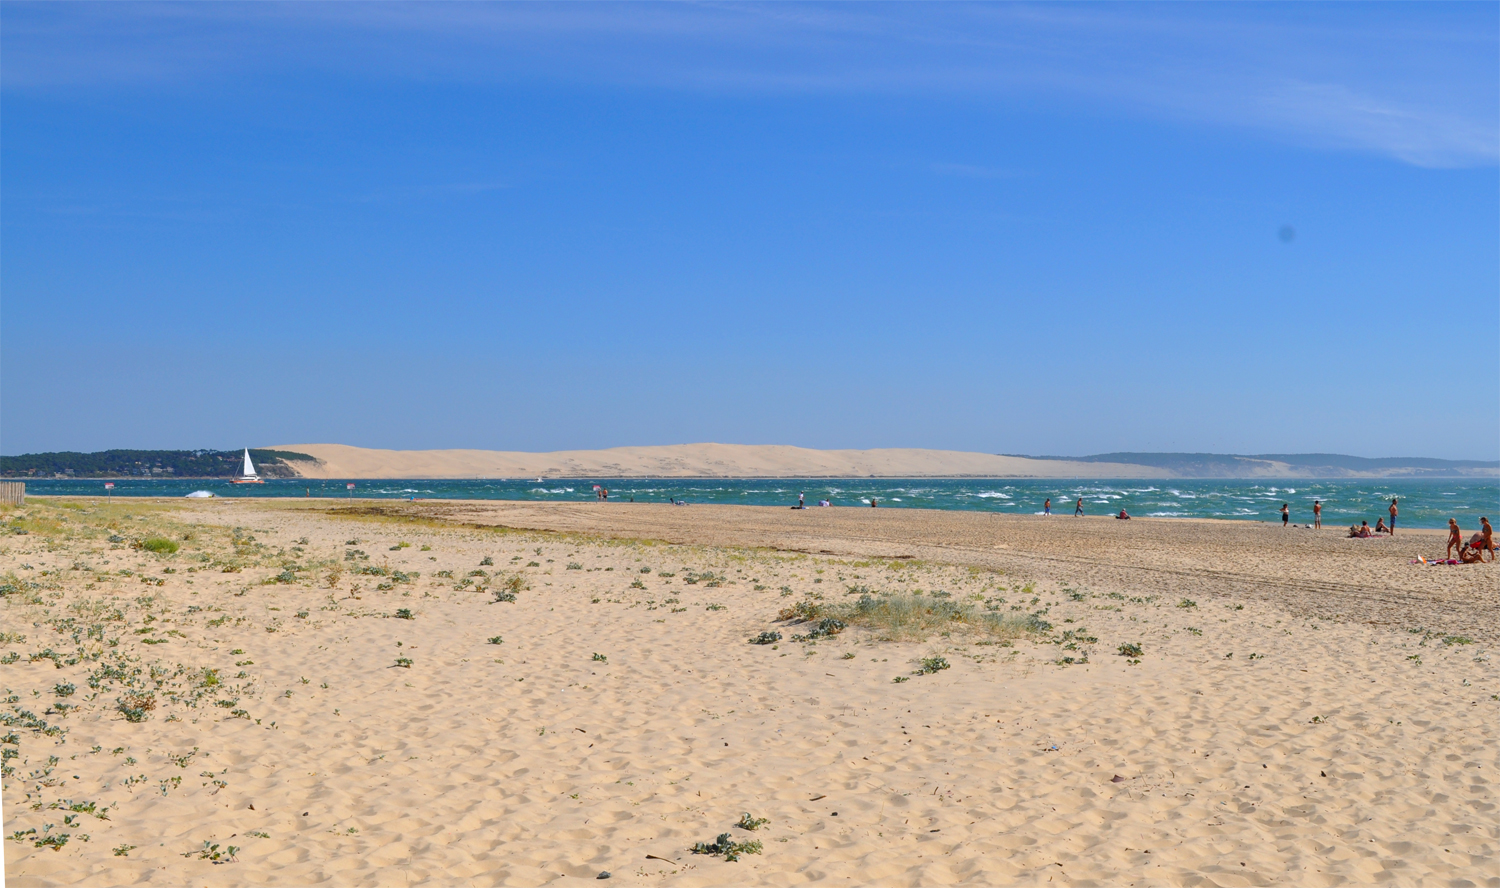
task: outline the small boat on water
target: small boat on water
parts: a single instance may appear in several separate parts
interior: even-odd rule
[[[248,452],[248,448],[244,452],[242,474],[238,477],[231,479],[231,483],[236,484],[260,484],[264,482],[257,474]]]

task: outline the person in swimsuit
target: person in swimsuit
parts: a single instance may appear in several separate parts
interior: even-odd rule
[[[1474,550],[1479,560],[1482,560],[1484,551],[1490,551],[1490,560],[1494,562],[1495,554],[1493,535],[1493,530],[1487,518],[1481,517],[1481,530],[1469,541],[1469,547]]]
[[[1362,521],[1358,533],[1358,538],[1370,538],[1372,534],[1367,521]]]
[[[1390,517],[1389,528],[1389,533],[1393,536],[1395,530],[1398,512],[1397,503],[1397,498],[1393,497],[1389,506],[1388,511]]]
[[[1289,506],[1287,503],[1283,503],[1280,510],[1283,524],[1283,529],[1287,527],[1289,519]]]
[[[1373,532],[1376,534],[1389,533],[1388,529],[1385,525],[1383,519],[1377,519],[1377,524],[1375,527]]]
[[[1084,512],[1082,498],[1080,497],[1076,502],[1074,517],[1078,517],[1083,516]]]
[[[1449,527],[1449,537],[1447,543],[1447,548],[1445,557],[1452,558],[1456,549],[1461,554],[1464,548],[1464,544],[1461,530],[1455,519],[1450,518],[1448,523]]]
[[[1051,511],[1050,498],[1047,498],[1044,503],[1044,515],[1050,515]]]
[[[1322,508],[1319,501],[1315,500],[1313,509],[1314,513],[1314,528],[1321,528],[1321,514]]]

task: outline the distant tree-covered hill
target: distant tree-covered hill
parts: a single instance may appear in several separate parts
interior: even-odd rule
[[[95,453],[61,452],[0,456],[0,478],[48,478],[52,477],[105,478],[135,476],[160,477],[215,478],[238,476],[242,467],[243,451],[183,450],[109,450]],[[250,454],[260,477],[283,478],[298,476],[287,463],[301,461],[317,461],[308,454],[285,451],[251,449]]]

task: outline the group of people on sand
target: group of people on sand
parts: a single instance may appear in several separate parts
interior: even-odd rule
[[[1374,528],[1370,528],[1367,521],[1362,521],[1360,525],[1356,526],[1351,525],[1348,536],[1352,538],[1369,538],[1382,534],[1388,534],[1394,537],[1398,513],[1398,498],[1393,497],[1387,509],[1390,518],[1388,526],[1383,519],[1377,518],[1377,523]],[[1286,506],[1283,504],[1283,521],[1285,525]],[[1318,526],[1322,526],[1319,521]]]
[[[1451,559],[1456,549],[1459,562],[1467,564],[1478,563],[1484,560],[1484,554],[1488,551],[1490,562],[1495,561],[1495,546],[1491,524],[1486,517],[1480,517],[1481,529],[1465,541],[1461,530],[1455,519],[1449,518],[1449,535],[1447,545],[1446,557]]]

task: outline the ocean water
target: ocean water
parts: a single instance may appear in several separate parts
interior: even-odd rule
[[[873,498],[882,508],[924,508],[1038,514],[1049,496],[1056,515],[1071,516],[1077,499],[1083,498],[1086,515],[1109,515],[1124,508],[1134,517],[1173,518],[1212,518],[1278,522],[1281,503],[1290,505],[1293,524],[1311,522],[1313,500],[1322,501],[1324,525],[1337,526],[1384,518],[1391,497],[1400,497],[1400,527],[1444,527],[1451,516],[1468,532],[1477,528],[1479,515],[1500,521],[1500,484],[1493,480],[1451,479],[1259,481],[1237,480],[1146,481],[1138,480],[896,479],[709,479],[386,480],[356,480],[352,497],[380,499],[479,499],[549,501],[594,501],[596,483],[608,488],[611,501],[712,503],[791,506],[802,491],[810,508],[825,498],[838,507],[869,507]],[[221,481],[181,479],[116,479],[114,497],[181,497],[194,490],[208,490],[221,497],[349,497],[345,480],[273,480],[261,485],[234,485]],[[40,495],[105,496],[102,480],[27,480],[27,493]]]

